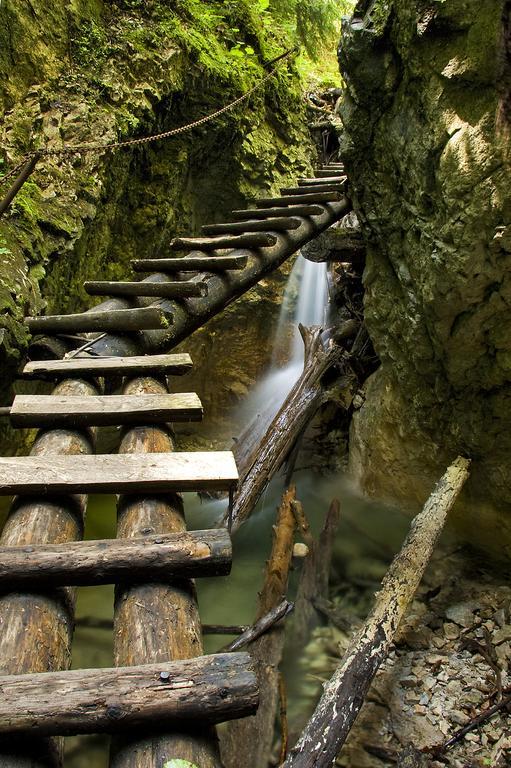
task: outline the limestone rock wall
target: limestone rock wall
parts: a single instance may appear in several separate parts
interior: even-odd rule
[[[29,339],[22,322],[24,314],[78,311],[97,302],[86,296],[81,285],[85,279],[129,279],[131,257],[164,255],[167,242],[175,235],[195,233],[204,222],[223,221],[231,209],[242,206],[252,197],[274,191],[294,177],[308,173],[312,147],[305,125],[298,75],[291,61],[247,102],[217,120],[165,141],[113,152],[96,151],[43,159],[6,216],[0,220],[0,387],[1,404],[10,402],[13,376],[22,359]],[[267,73],[259,61],[273,59],[287,44],[264,26],[253,3],[243,0],[235,3],[149,0],[68,0],[18,2],[7,0],[0,4],[0,175],[27,151],[93,142],[102,144],[165,131],[207,115],[245,92]],[[267,341],[267,333],[259,340],[256,323],[247,350]]]
[[[367,384],[366,401],[353,421],[351,465],[366,490],[420,505],[448,462],[460,451],[474,458],[472,479],[458,511],[459,529],[477,544],[485,543],[509,555],[511,544],[511,216],[509,132],[510,82],[510,3],[503,0],[365,0],[357,5],[354,17],[344,23],[338,58],[347,89],[341,111],[343,123],[342,150],[354,196],[354,205],[365,232],[368,249],[365,276],[367,326],[383,365]]]

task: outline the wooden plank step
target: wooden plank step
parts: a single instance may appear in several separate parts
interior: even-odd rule
[[[142,307],[144,308],[123,309],[64,315],[26,317],[25,321],[31,333],[56,333],[104,331],[113,332],[133,332],[141,330],[153,330],[168,327],[172,322],[172,314],[155,307]]]
[[[341,183],[346,179],[346,175],[331,175],[333,176],[322,178],[302,178],[298,180],[298,186],[321,186],[327,184],[337,184]]]
[[[71,542],[33,546],[0,547],[0,588],[4,591],[15,591],[20,588],[34,586],[47,588],[59,586],[86,586],[117,583],[121,581],[146,583],[156,579],[166,581],[173,577],[184,577],[189,578],[226,575],[231,571],[232,549],[230,537],[226,529],[163,534],[132,538]]]
[[[329,177],[333,174],[331,174],[331,170],[332,169],[329,168],[325,169],[320,169],[314,170],[314,173],[317,178],[322,178]]]
[[[52,395],[16,395],[10,410],[10,419],[13,426],[19,428],[68,428],[95,426],[133,425],[174,422],[200,421],[203,416],[202,404],[196,393],[174,393],[168,394],[114,395],[81,397]]]
[[[183,375],[189,372],[193,366],[192,360],[189,354],[152,355],[127,357],[97,357],[87,356],[67,358],[56,360],[31,361],[26,364],[21,374],[23,379],[33,379],[52,380],[70,377],[90,376],[107,377],[145,375]]]
[[[203,282],[192,282],[178,281],[174,282],[128,281],[86,281],[83,286],[89,295],[110,296],[143,296],[172,299],[192,297],[206,297],[208,292],[207,284]]]
[[[190,272],[214,272],[230,270],[240,270],[246,267],[248,259],[247,255],[231,256],[218,256],[206,255],[204,256],[193,256],[153,259],[136,259],[131,262],[133,269],[138,272],[149,272],[151,271],[165,273]]]
[[[286,196],[274,198],[262,198],[255,201],[256,208],[270,208],[276,206],[291,205],[305,203],[320,203],[337,202],[341,201],[343,197],[342,192],[316,192],[307,194]]]
[[[152,729],[163,724],[169,731],[183,721],[219,722],[252,714],[256,710],[258,701],[258,687],[250,656],[246,653],[224,653],[190,659],[129,667],[86,669],[18,675],[0,676],[0,735],[26,734],[30,737],[104,732],[111,733],[127,731],[144,725]]]
[[[245,222],[231,222],[207,225],[201,227],[201,231],[206,235],[229,234],[241,234],[247,232],[260,232],[295,230],[302,224],[299,219],[291,217],[272,217],[265,220],[248,220]]]
[[[200,491],[211,490],[226,491],[234,488],[239,480],[233,455],[230,451],[220,452],[199,452],[105,455],[71,455],[0,457],[0,494],[6,495],[89,493],[163,493],[173,491]]]
[[[317,205],[296,205],[292,206],[286,206],[263,209],[249,209],[232,211],[232,216],[241,221],[255,218],[266,219],[270,217],[289,214],[295,216],[317,216],[324,213],[324,208]]]
[[[170,248],[174,250],[196,250],[207,251],[225,249],[270,247],[276,244],[277,240],[276,236],[266,232],[253,233],[229,236],[209,237],[191,237],[187,238],[179,237],[171,241]]]
[[[293,187],[289,188],[282,188],[280,192],[284,195],[300,195],[320,192],[343,191],[342,182],[331,184],[314,185]]]

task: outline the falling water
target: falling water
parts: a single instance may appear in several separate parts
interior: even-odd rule
[[[283,299],[276,333],[273,342],[273,351],[271,367],[264,377],[256,386],[244,403],[239,414],[239,422],[249,426],[244,435],[245,440],[248,434],[250,441],[255,443],[270,423],[298,378],[303,368],[304,348],[298,329],[300,323],[306,326],[315,325],[325,325],[327,318],[328,299],[327,270],[326,263],[315,263],[306,259],[300,254],[295,263],[287,283]]]

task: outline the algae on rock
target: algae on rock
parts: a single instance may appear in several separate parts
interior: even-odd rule
[[[359,2],[352,20],[344,22],[338,60],[348,88],[342,108],[342,151],[351,183],[355,208],[366,233],[368,250],[365,277],[367,326],[383,365],[368,384],[366,403],[355,417],[352,432],[352,467],[368,491],[422,504],[440,470],[459,452],[474,458],[472,478],[459,509],[459,526],[472,541],[511,553],[511,269],[511,217],[508,88],[511,69],[507,48],[510,32],[508,2],[492,0],[482,5],[474,0],[367,0]]]

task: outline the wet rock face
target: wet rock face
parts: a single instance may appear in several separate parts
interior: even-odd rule
[[[481,541],[480,513],[482,504],[506,530],[510,549],[511,479],[511,195],[509,189],[509,3],[499,0],[481,4],[473,0],[386,0],[359,3],[352,22],[345,22],[339,53],[341,70],[348,86],[342,109],[344,132],[342,152],[353,190],[355,208],[366,233],[368,248],[365,276],[367,324],[383,366],[369,384],[366,403],[354,420],[352,465],[370,491],[422,502],[448,461],[459,451],[474,458],[473,477],[465,495],[463,526],[470,538]],[[502,527],[494,544],[503,546]]]

